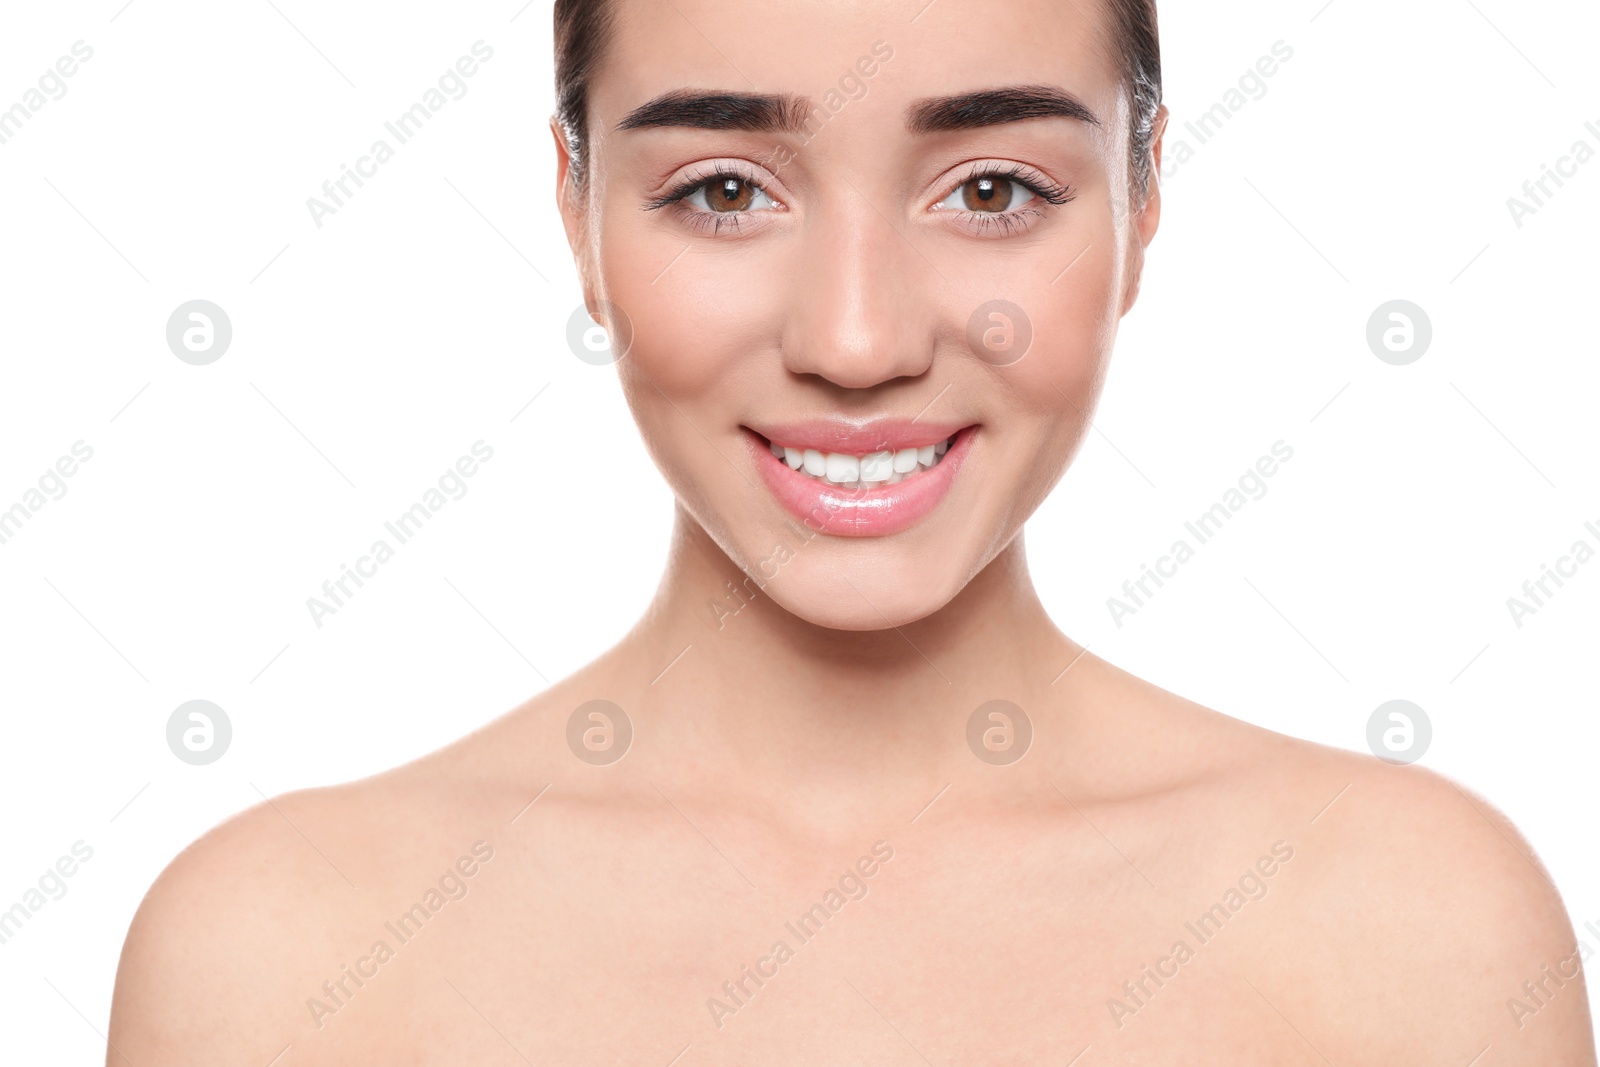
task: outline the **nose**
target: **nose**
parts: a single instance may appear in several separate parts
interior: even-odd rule
[[[790,293],[782,347],[785,366],[794,373],[814,375],[847,389],[865,389],[896,378],[925,374],[932,364],[941,282],[930,265],[903,234],[858,193],[847,189],[848,199],[844,206],[815,214],[802,237],[793,275],[783,280]]]

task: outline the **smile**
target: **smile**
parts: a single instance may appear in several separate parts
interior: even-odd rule
[[[941,428],[888,424],[874,429],[856,430],[817,425],[767,429],[771,436],[745,427],[743,432],[764,483],[780,504],[811,529],[840,536],[863,537],[886,536],[907,530],[932,513],[951,492],[958,473],[970,453],[978,427]]]
[[[891,451],[878,451],[863,455],[835,452],[823,452],[813,448],[799,448],[768,442],[774,457],[784,460],[790,468],[812,478],[846,489],[869,489],[884,485],[893,485],[912,478],[939,465],[951,442],[947,439],[932,445]]]

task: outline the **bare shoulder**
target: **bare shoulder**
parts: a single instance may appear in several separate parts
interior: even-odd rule
[[[1395,765],[1362,753],[1328,747],[1269,732],[1122,675],[1122,684],[1144,708],[1138,713],[1164,771],[1166,812],[1209,852],[1223,852],[1236,867],[1245,854],[1275,844],[1272,879],[1251,878],[1233,897],[1254,913],[1236,939],[1239,976],[1261,1008],[1261,1024],[1299,1028],[1314,1050],[1338,1063],[1469,1062],[1490,1047],[1496,1064],[1595,1064],[1595,1048],[1577,939],[1559,893],[1530,844],[1503,813],[1471,789],[1422,765]],[[1203,876],[1216,881],[1222,862]]]
[[[117,975],[110,1023],[111,1063],[269,1062],[288,1046],[308,1040],[350,995],[350,967],[358,968],[384,922],[403,915],[422,898],[448,902],[493,856],[497,832],[514,813],[502,767],[506,735],[518,731],[522,716],[513,714],[470,737],[408,765],[359,781],[271,797],[224,821],[183,850],[154,881],[130,924]],[[378,1019],[411,994],[405,977],[393,977],[364,989],[359,1017]],[[341,1020],[340,1032],[371,1052],[367,1039],[384,1029]],[[340,1045],[319,1034],[317,1047],[331,1054]],[[384,968],[387,974],[405,974],[405,961]]]
[[[319,790],[287,795],[256,805],[213,828],[178,855],[153,883],[131,922],[118,970],[109,1031],[113,1062],[193,1064],[259,1058],[266,1063],[290,1041],[297,1022],[298,997],[318,986],[317,968],[336,948],[341,915],[352,907],[354,894],[337,865],[310,845],[301,826],[314,833],[339,820],[339,792]]]
[[[1444,775],[1415,765],[1395,766],[1366,755],[1310,747],[1295,758],[1307,780],[1340,786],[1305,825],[1281,948],[1305,962],[1303,994],[1352,1037],[1351,1051],[1372,1061],[1462,1053],[1465,1063],[1492,1046],[1497,1064],[1594,1064],[1594,1045],[1578,946],[1560,894],[1530,844],[1505,815],[1482,796]]]
[[[1204,935],[1225,922],[1235,981],[1260,1012],[1260,1025],[1298,1028],[1315,1051],[1338,1063],[1469,1062],[1492,1046],[1494,1064],[1596,1064],[1579,944],[1559,893],[1527,840],[1490,801],[1441,773],[1290,737],[1232,718],[1097,660],[1084,688],[1101,713],[1082,725],[1093,760],[1082,774],[1124,811],[1142,812],[1153,879],[1182,888],[1179,906]]]

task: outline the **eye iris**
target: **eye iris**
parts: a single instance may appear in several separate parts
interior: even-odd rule
[[[1013,199],[1013,183],[1008,180],[985,177],[967,182],[963,187],[963,198],[967,209],[972,211],[993,213],[1006,211]]]
[[[748,209],[753,202],[756,188],[750,183],[736,177],[727,177],[707,184],[707,202],[713,211],[724,212],[736,212]]]

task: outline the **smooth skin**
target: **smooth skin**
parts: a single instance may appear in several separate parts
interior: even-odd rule
[[[227,821],[184,851],[153,885],[131,926],[116,982],[108,1064],[194,1064],[1069,1064],[1595,1065],[1586,994],[1562,901],[1524,839],[1489,805],[1439,775],[1262,731],[1146,683],[1087,652],[1051,624],[1028,577],[1021,528],[1078,450],[1160,217],[1159,190],[1141,202],[1128,182],[1128,111],[1097,4],[1034,0],[916,3],[801,0],[743,10],[706,0],[620,0],[620,25],[593,86],[591,182],[575,192],[557,136],[559,203],[591,308],[610,300],[630,315],[636,342],[616,367],[629,405],[679,504],[669,564],[651,610],[604,656],[459,743],[394,771],[351,784],[284,795]],[[793,522],[762,485],[739,436],[746,420],[919,414],[980,424],[967,469],[924,523],[888,538],[811,537],[733,615],[709,608],[793,538]],[[880,40],[895,53],[814,136],[691,129],[615,129],[631,110],[670,89],[782,92],[819,99]],[[1099,123],[1052,116],[959,132],[908,133],[907,107],[935,96],[1006,85],[1056,85],[1087,104]],[[1003,224],[947,208],[977,163],[1021,164],[1072,190],[1073,200]],[[642,209],[687,174],[711,174],[730,160],[761,179],[747,217],[701,229],[683,208]],[[963,338],[973,308],[997,296],[1026,308],[1039,340],[1009,368],[976,359]],[[972,710],[999,698],[1024,708],[1035,734],[1025,757],[1007,766],[980,761],[966,741]],[[573,709],[597,698],[625,708],[634,732],[625,757],[607,766],[580,761],[566,741]],[[827,923],[804,939],[788,926],[816,906]]]

